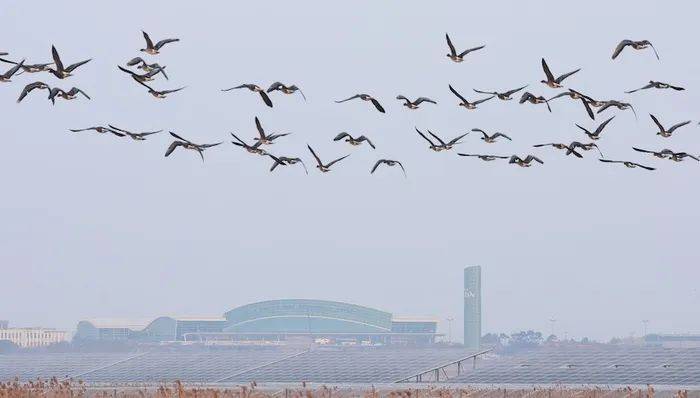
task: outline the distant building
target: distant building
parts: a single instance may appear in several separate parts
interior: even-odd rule
[[[464,290],[463,294],[464,304],[464,344],[466,348],[473,349],[479,349],[482,329],[481,320],[481,266],[472,266],[464,269]]]
[[[178,317],[162,316],[153,320],[143,319],[92,319],[79,322],[74,339],[82,340],[116,341],[123,340],[152,341],[156,342],[185,340],[185,336],[190,333],[212,333],[221,332],[226,323],[225,318],[209,317]]]
[[[18,346],[23,348],[40,347],[68,341],[68,332],[53,329],[37,328],[9,328],[9,321],[0,321],[0,340],[9,341]]]
[[[9,327],[9,321],[7,320],[0,320],[0,329],[8,329]]]

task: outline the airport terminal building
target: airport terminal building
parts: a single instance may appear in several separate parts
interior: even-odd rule
[[[220,318],[195,318],[163,316],[152,320],[128,320],[100,319],[79,321],[74,340],[110,341],[127,340],[148,343],[179,342],[183,343],[194,342],[217,344],[262,345],[283,345],[296,342],[312,342],[323,345],[428,345],[434,343],[437,336],[437,320],[428,318],[398,318],[388,312],[368,307],[342,302],[306,299],[282,299],[247,304],[228,311]]]

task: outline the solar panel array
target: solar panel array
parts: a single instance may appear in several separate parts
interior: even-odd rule
[[[668,349],[652,347],[611,347],[605,348],[549,349],[486,361],[482,361],[477,369],[450,380],[450,382],[473,384],[518,384],[523,385],[568,384],[573,385],[584,384],[607,385],[649,384],[656,385],[700,385],[700,348],[676,349]]]
[[[23,381],[51,377],[63,378],[69,376],[81,374],[90,370],[110,365],[128,358],[135,354],[117,353],[52,353],[50,354],[22,354],[0,355],[0,381],[7,381],[12,380],[16,377]]]

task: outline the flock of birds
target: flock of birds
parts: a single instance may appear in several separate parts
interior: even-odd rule
[[[568,97],[575,101],[580,101],[588,117],[595,121],[596,115],[610,109],[631,110],[637,118],[636,111],[631,103],[617,100],[597,100],[571,88],[566,88],[550,98],[525,91],[520,95],[519,103],[542,104],[551,112],[550,102],[559,98]],[[49,73],[61,81],[73,76],[78,68],[88,63],[91,59],[84,60],[65,66],[55,46],[51,46],[53,62],[48,63],[30,64],[23,60],[15,61],[7,59],[8,52],[0,52],[0,62],[14,65],[0,76],[0,82],[10,82],[13,76],[21,74]],[[550,147],[579,158],[583,157],[582,153],[595,149],[601,162],[621,164],[627,167],[651,170],[656,168],[627,160],[612,160],[605,157],[596,143],[606,127],[616,116],[611,116],[592,130],[577,124],[578,128],[589,138],[590,142],[552,143],[535,143],[534,148]],[[258,135],[249,144],[232,132],[232,144],[252,154],[264,156],[272,160],[271,173],[279,166],[301,164],[308,175],[306,166],[302,158],[297,156],[277,156],[264,149],[290,133],[267,133],[258,117],[254,118]],[[162,99],[186,88],[182,87],[158,90],[146,83],[153,81],[160,75],[169,81],[165,66],[147,60],[139,56],[132,59],[117,69],[128,75],[139,85],[145,88],[153,97]],[[25,85],[16,102],[21,103],[30,93],[44,90],[48,91],[48,99],[55,105],[56,99],[73,100],[81,96],[89,100],[90,96],[78,87],[67,89],[52,87],[40,80]],[[306,102],[306,96],[297,85],[287,85],[281,82],[275,82],[266,89],[256,84],[248,83],[220,90],[226,92],[243,89],[258,94],[265,105],[272,108],[273,103],[269,95],[276,91],[289,95],[299,93]],[[470,101],[451,85],[447,85],[450,91],[459,100],[457,105],[468,110],[477,109],[479,105],[495,98],[502,101],[512,100],[514,95],[526,89],[528,85],[505,91],[472,90],[486,97]],[[91,131],[142,141],[163,130],[134,132],[109,124],[105,126],[70,129],[71,132]],[[431,131],[415,128],[417,135],[427,142],[430,150],[437,152],[453,150],[469,132],[450,139],[444,139]],[[458,153],[459,156],[477,158],[483,161],[507,160],[509,164],[525,167],[544,162],[534,154],[505,156],[489,154]],[[178,148],[196,151],[204,162],[204,151],[224,143],[197,144],[171,131],[169,133],[174,139],[165,152],[165,157],[169,156]],[[540,61],[545,78],[540,82],[552,89],[563,89],[565,80],[579,72],[580,68],[560,75],[554,75],[544,58]],[[700,162],[700,158],[685,152],[676,152],[669,149],[654,150],[632,147],[635,151],[678,162],[689,158]],[[627,48],[638,50],[651,48],[658,60],[659,56],[651,42],[644,40],[639,41],[623,40],[614,49],[612,56],[613,61]],[[178,38],[167,38],[154,43],[146,32],[142,32],[146,45],[140,51],[149,56],[157,56],[167,44],[178,42]],[[484,49],[484,45],[458,52],[447,33],[446,40],[449,51],[447,58],[456,63],[462,63],[469,54]],[[353,146],[366,145],[376,148],[372,141],[364,135],[355,137],[346,132],[341,132],[332,140],[345,142]],[[687,121],[677,123],[667,128],[651,113],[650,117],[658,130],[657,135],[666,138],[671,137],[676,130],[691,123]],[[325,162],[308,143],[308,149],[316,163],[316,168],[325,173],[349,155]],[[385,113],[385,109],[377,98],[364,92],[334,102],[341,103],[358,99],[370,103],[378,112]],[[411,110],[419,109],[423,104],[438,104],[428,97],[418,97],[414,100],[399,94],[396,99],[402,101],[402,105]],[[625,92],[631,94],[642,90],[657,89],[668,89],[683,92],[683,87],[653,80],[642,87]],[[498,132],[490,134],[482,129],[475,128],[470,131],[480,134],[483,141],[490,144],[502,140],[512,141],[508,135]],[[370,170],[372,174],[381,166],[399,166],[406,177],[406,170],[400,161],[392,159],[379,159]]]

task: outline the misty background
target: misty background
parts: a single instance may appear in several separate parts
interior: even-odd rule
[[[691,160],[678,164],[635,153],[632,146],[700,153],[700,127],[694,122],[667,139],[659,138],[647,113],[655,113],[666,126],[688,119],[698,121],[697,6],[686,2],[625,1],[611,2],[416,2],[412,1],[278,2],[73,1],[66,3],[6,0],[0,12],[0,50],[29,63],[51,62],[51,44],[55,44],[65,64],[94,58],[62,82],[47,74],[23,74],[0,86],[3,150],[0,159],[0,315],[16,326],[43,326],[73,329],[80,319],[95,317],[154,317],[160,315],[218,315],[238,305],[275,298],[313,298],[346,301],[406,315],[435,315],[447,334],[446,318],[453,317],[453,339],[462,340],[462,267],[483,265],[484,333],[537,329],[548,335],[551,317],[557,319],[555,334],[604,340],[643,332],[642,319],[649,319],[649,332],[700,331],[698,283],[700,276],[697,233],[700,165]],[[457,107],[449,83],[469,99],[482,98],[471,89],[503,91],[529,83],[528,91],[549,98],[559,92],[542,85],[541,56],[556,75],[583,67],[564,84],[597,98],[632,101],[639,115],[638,122],[630,111],[607,111],[591,122],[578,102],[562,99],[553,102],[551,115],[544,106],[492,100],[473,112]],[[166,65],[170,80],[156,79],[151,85],[159,89],[188,87],[164,100],[156,100],[118,68],[144,48],[142,28],[154,39],[181,38],[147,60]],[[550,148],[531,148],[535,143],[587,140],[573,123],[592,128],[616,112],[598,144],[606,157],[657,166],[657,172],[601,164],[590,151],[580,161]],[[269,174],[270,160],[245,153],[229,143],[231,131],[252,142],[256,114],[269,131],[294,133],[269,148],[275,155],[302,156],[311,169],[308,177],[300,167],[286,167]],[[110,123],[134,131],[169,129],[197,143],[226,142],[205,152],[206,164],[194,152],[178,150],[168,159],[162,157],[171,139],[165,132],[140,142],[87,132],[74,134],[66,130]],[[456,150],[434,154],[414,131],[414,126],[451,138],[476,127],[508,134],[514,139],[486,145],[472,132]],[[43,92],[33,92],[19,105],[14,102],[25,85],[37,79],[63,88],[80,87],[93,98],[50,104]],[[256,94],[244,90],[222,93],[220,89],[251,82],[265,87],[277,80],[300,86],[309,100],[273,92],[274,109],[267,108]],[[528,169],[458,157],[455,152],[537,155],[546,162]],[[650,39],[662,56],[659,63],[650,51],[625,50],[615,62],[609,59],[616,44],[623,39]],[[315,169],[305,144],[310,143],[325,161],[352,153],[325,176]],[[459,50],[487,44],[459,65],[447,60],[446,31]],[[624,91],[643,86],[650,78],[687,87],[685,92],[650,90],[628,95]],[[394,97],[399,94],[431,97],[439,103],[409,112]],[[378,149],[331,141],[339,131],[368,135]],[[370,167],[382,156],[403,161],[409,177],[405,180],[398,168],[383,168],[370,176]],[[357,93],[371,93],[386,107],[386,115],[361,101],[333,103]]]

